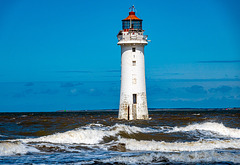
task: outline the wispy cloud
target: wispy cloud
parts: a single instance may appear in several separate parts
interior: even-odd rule
[[[91,71],[81,70],[73,70],[71,71],[57,71],[55,72],[62,73],[93,73]]]
[[[111,72],[116,73],[120,73],[120,70],[107,70],[104,72]]]
[[[240,60],[214,60],[212,61],[197,61],[197,63],[240,63]]]
[[[194,86],[188,87],[187,86],[186,91],[190,93],[200,94],[205,93],[207,92],[205,91],[203,86],[196,85],[192,85]]]
[[[33,86],[35,84],[32,82],[28,82],[23,85],[25,86]]]
[[[113,75],[115,76],[108,75],[103,77],[119,77],[120,79],[120,75],[115,75],[117,76]]]
[[[14,93],[13,96],[13,97],[18,98],[26,97],[28,95],[33,93],[35,91],[32,89],[26,89],[26,90],[19,92]]]
[[[38,94],[49,95],[53,95],[59,92],[57,91],[59,90],[53,89],[42,89],[42,90],[35,92],[34,93],[34,94]]]
[[[233,78],[235,79],[231,78],[224,78],[216,79],[218,78],[214,79],[172,79],[168,78],[170,79],[160,79],[157,81],[166,82],[218,82],[233,81],[240,81],[240,79],[238,78]],[[150,80],[151,82],[151,79]]]
[[[25,89],[27,90],[19,91],[13,94],[13,97],[17,98],[30,97],[28,96],[33,97],[35,95],[54,95],[58,93],[59,91],[55,89]]]
[[[170,76],[181,75],[185,75],[182,73],[163,73],[162,76]]]
[[[71,70],[69,71],[55,71],[58,73],[94,73],[92,72],[94,71],[85,70]],[[97,70],[99,71],[95,71],[93,72],[100,72],[115,73],[120,73],[121,70]]]
[[[76,83],[70,82],[65,82],[67,83],[62,83],[60,87],[73,87],[81,85],[83,85],[83,83],[77,82]]]
[[[228,86],[220,86],[222,87],[213,88],[209,89],[209,92],[216,93],[217,92],[226,93],[231,91],[232,89],[232,87]]]

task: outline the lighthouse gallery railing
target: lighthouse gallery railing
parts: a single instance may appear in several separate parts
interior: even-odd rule
[[[119,35],[118,37],[118,41],[123,40],[146,40],[147,42],[148,35]]]

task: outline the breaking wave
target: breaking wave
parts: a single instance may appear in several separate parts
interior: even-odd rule
[[[121,132],[123,132],[129,134],[140,133],[138,132],[145,133],[152,132],[157,130],[149,128],[143,128],[134,126],[130,126],[122,124],[117,124],[113,126],[106,126],[104,127],[97,124],[91,124],[75,130],[68,131],[63,133],[57,133],[52,135],[44,136],[38,138],[30,139],[21,139],[21,141],[26,142],[42,142],[59,143],[63,143],[74,144],[72,143],[81,144],[96,144],[100,143],[103,139],[105,137],[114,136]]]
[[[164,153],[179,152],[183,155],[183,152],[194,152],[209,151],[219,149],[235,149],[240,150],[240,130],[235,128],[229,128],[224,126],[223,124],[207,122],[207,123],[189,125],[185,127],[175,127],[161,126],[147,127],[145,128],[121,124],[116,124],[112,126],[107,126],[99,124],[89,124],[80,128],[61,133],[56,133],[52,135],[43,136],[38,138],[20,139],[11,141],[4,141],[0,142],[0,156],[19,154],[25,154],[29,152],[47,151],[54,150],[62,150],[69,151],[75,149],[79,152],[81,152],[80,146],[99,148],[115,151],[124,151],[128,150],[135,151],[146,151],[155,152],[155,151]],[[182,142],[176,141],[172,142],[160,141],[155,141],[150,138],[146,140],[142,140],[136,137],[144,134],[161,133],[156,136],[166,135],[170,133],[183,132],[191,133],[191,131],[196,131],[196,130],[212,132],[222,136],[232,137],[229,139],[225,139],[221,140],[217,139],[203,140]],[[105,141],[106,137],[111,140]],[[52,147],[50,143],[55,144]],[[166,159],[160,159],[164,161]]]
[[[171,132],[186,132],[199,130],[202,131],[209,131],[217,134],[223,136],[234,138],[240,138],[240,129],[234,128],[229,128],[225,126],[221,123],[222,124],[211,122],[205,122],[207,123],[195,124],[189,125],[185,127],[174,127],[173,130],[168,131]]]
[[[5,142],[0,142],[0,156],[6,156],[20,154],[25,154],[29,152],[37,152],[39,151],[35,148],[27,146],[20,142],[19,141],[11,142],[3,141]]]
[[[38,138],[24,139],[19,139],[25,143],[32,142],[44,142],[56,143],[79,144],[97,144],[103,141],[104,137],[117,137],[121,133],[130,134],[128,135],[139,133],[145,133],[143,134],[152,133],[164,133],[185,132],[189,132],[198,130],[199,131],[204,131],[205,134],[209,133],[214,133],[218,135],[223,136],[234,138],[240,138],[240,129],[232,128],[225,127],[223,124],[207,122],[208,123],[195,124],[189,125],[185,127],[172,127],[160,126],[153,128],[148,127],[144,128],[139,127],[135,126],[131,126],[122,124],[116,124],[113,126],[105,126],[97,124],[91,124],[81,127],[77,129],[61,133],[56,133],[52,135],[43,136]],[[202,140],[201,143],[205,143]],[[134,137],[132,140],[134,141]]]
[[[169,152],[173,152],[192,151],[202,151],[206,150],[223,149],[230,149],[228,148],[240,149],[240,140],[237,139],[233,140],[215,140],[213,141],[201,140],[194,142],[178,142],[170,143],[162,141],[161,142],[153,141],[146,141],[142,140],[138,141],[134,139],[126,139],[122,138],[118,141],[125,144],[127,149],[131,150],[148,151],[154,151]]]
[[[127,164],[159,164],[163,163],[163,164],[171,162],[170,164],[173,163],[177,162],[177,163],[181,162],[185,164],[186,163],[198,163],[209,162],[207,163],[225,162],[240,163],[240,155],[235,155],[237,154],[227,152],[227,153],[223,152],[213,151],[202,151],[198,152],[191,152],[171,153],[150,153],[134,156],[119,156],[104,160],[100,161],[104,163],[113,162],[116,164],[120,163]]]

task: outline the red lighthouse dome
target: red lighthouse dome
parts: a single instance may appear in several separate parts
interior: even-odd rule
[[[133,5],[130,9],[129,16],[126,18],[122,20],[122,28],[124,31],[133,30],[142,30],[142,19],[138,18],[135,14],[134,9],[135,11],[135,7]]]
[[[129,14],[129,16],[123,20],[138,20],[143,21],[136,16],[134,11],[130,11]]]

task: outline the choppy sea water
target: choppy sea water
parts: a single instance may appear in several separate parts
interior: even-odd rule
[[[240,164],[240,112],[227,110],[225,111],[201,111],[188,109],[187,111],[150,111],[151,120],[145,121],[126,121],[117,119],[117,111],[93,111],[73,112],[39,113],[0,113],[0,164],[82,164]]]

